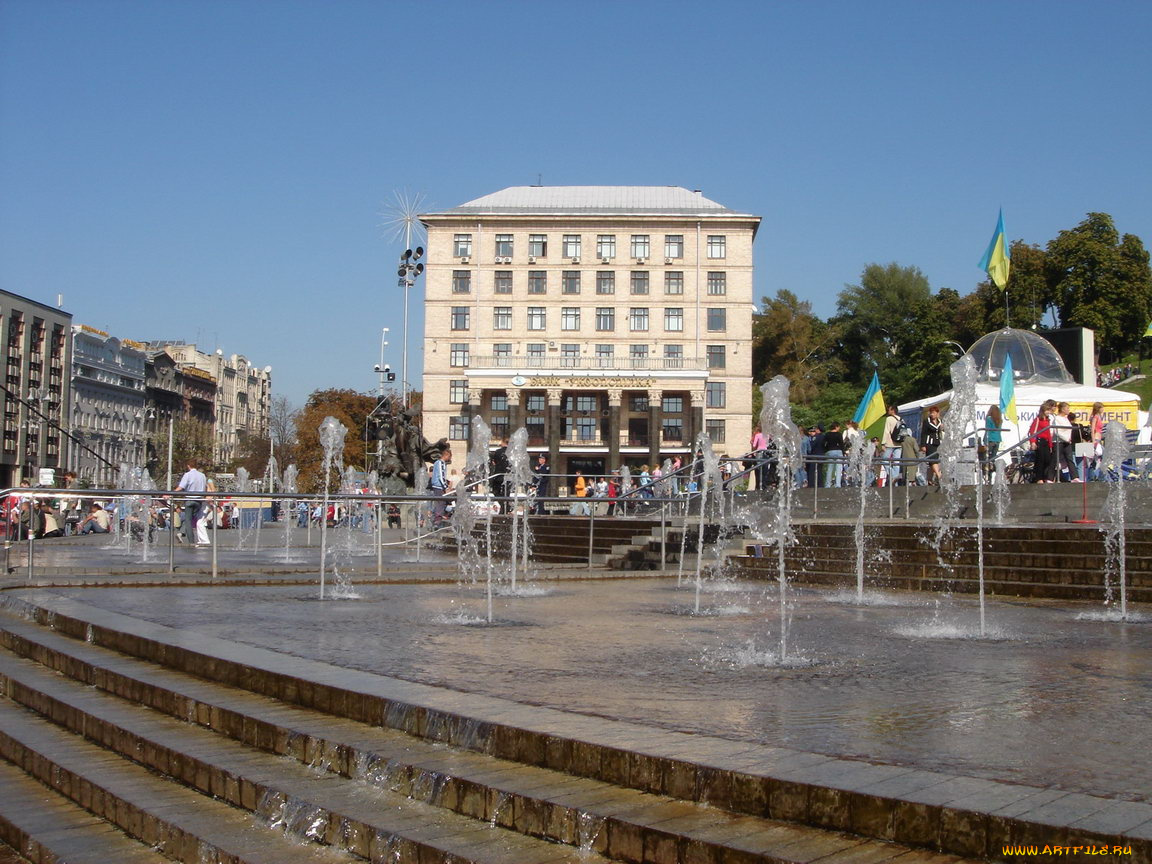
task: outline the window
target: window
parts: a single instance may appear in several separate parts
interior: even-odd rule
[[[613,307],[597,307],[596,312],[596,330],[603,332],[610,332],[614,331],[614,315],[615,311]]]
[[[529,360],[529,365],[537,366],[541,365],[545,357],[546,347],[543,343],[528,343],[526,350],[527,356]]]
[[[464,306],[455,306],[451,308],[451,329],[458,331],[465,331],[470,329],[470,307]]]
[[[581,254],[581,235],[563,235],[563,258],[579,258]]]
[[[705,404],[707,408],[726,408],[726,386],[725,382],[706,382],[706,400]]]
[[[527,411],[535,411],[540,412],[545,410],[546,404],[545,396],[542,394],[529,394],[525,400],[525,407]]]
[[[669,271],[665,273],[665,295],[682,295],[684,292],[684,275],[682,271]]]
[[[494,293],[499,294],[511,294],[513,287],[513,277],[511,271],[495,271],[494,278]]]
[[[719,419],[706,419],[705,424],[705,430],[712,442],[720,444],[725,443],[726,431],[726,425],[725,420]]]
[[[595,349],[596,365],[600,368],[612,368],[614,356],[614,346],[610,344],[596,344]]]
[[[665,309],[664,322],[664,327],[665,331],[674,332],[682,332],[684,328],[684,311],[682,307],[668,307]]]
[[[707,308],[707,330],[713,332],[722,332],[726,330],[726,308]]]
[[[580,294],[580,271],[562,271],[562,294]]]
[[[533,331],[542,331],[546,329],[546,307],[528,307],[528,330]]]
[[[598,421],[596,418],[583,416],[575,418],[575,439],[581,441],[595,441],[597,437],[597,431]]]
[[[631,279],[630,292],[634,295],[647,295],[649,292],[649,273],[646,271],[636,271],[631,273]]]
[[[528,271],[528,294],[545,294],[547,289],[547,271],[535,270],[533,271]]]
[[[650,239],[649,235],[631,235],[631,257],[645,259],[650,257]]]
[[[722,259],[726,258],[726,235],[708,235],[707,240],[707,257],[710,259]]]
[[[459,257],[471,256],[472,252],[472,234],[454,234],[453,255]]]
[[[449,438],[453,440],[460,440],[464,441],[468,440],[469,434],[469,427],[468,418],[463,416],[455,416],[450,418]]]
[[[675,417],[663,416],[661,423],[662,438],[666,441],[683,441],[683,419],[680,417]]]
[[[503,393],[490,395],[490,410],[498,412],[503,412],[507,411],[507,396]]]
[[[513,235],[509,234],[496,234],[495,239],[496,257],[511,257],[513,254]]]
[[[662,399],[661,409],[663,414],[678,414],[683,412],[683,396],[663,396]]]
[[[672,369],[683,367],[683,345],[669,344],[664,346],[665,368]]]
[[[630,309],[630,329],[633,331],[647,331],[649,324],[649,310],[645,307],[634,307]]]
[[[579,307],[564,307],[561,311],[561,329],[567,331],[578,331],[580,328],[580,311]]]
[[[726,272],[708,272],[707,277],[707,294],[713,296],[726,295]]]
[[[468,383],[467,379],[452,379],[450,382],[450,403],[455,404],[466,404],[468,401]]]
[[[683,257],[684,243],[683,235],[665,235],[665,257],[668,258],[678,259]]]
[[[494,346],[494,352],[495,365],[498,367],[506,367],[510,365],[512,353],[512,343],[496,343]]]
[[[469,360],[469,345],[466,343],[451,343],[450,352],[450,365],[453,367],[467,367],[470,365]]]
[[[642,369],[647,368],[648,352],[648,345],[644,344],[640,345],[629,345],[629,364],[632,369]]]
[[[452,293],[457,294],[467,294],[471,292],[471,271],[467,270],[454,270],[452,277]]]
[[[547,235],[537,234],[530,234],[528,240],[528,255],[538,257],[547,257]]]
[[[630,412],[637,413],[647,411],[649,406],[647,395],[642,395],[638,396],[629,396],[629,408]]]
[[[579,344],[566,343],[561,345],[561,366],[565,368],[575,368],[579,366],[579,362],[580,348]]]
[[[598,271],[596,279],[596,294],[609,295],[615,293],[615,273],[612,271]]]
[[[493,330],[512,330],[512,307],[499,306],[493,308]]]
[[[706,345],[707,368],[712,369],[722,369],[726,368],[726,350],[724,345]]]
[[[597,235],[597,257],[602,258],[614,258],[616,254],[616,240],[615,235]]]

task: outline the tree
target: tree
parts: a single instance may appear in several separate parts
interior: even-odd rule
[[[323,489],[323,450],[319,438],[319,428],[326,417],[331,416],[340,421],[348,430],[345,440],[343,459],[345,466],[365,466],[366,457],[365,438],[368,417],[376,404],[376,397],[347,389],[330,389],[313,392],[296,418],[298,484],[301,492],[313,492]]]
[[[1009,326],[1022,329],[1029,329],[1039,325],[1045,311],[1051,303],[1052,295],[1047,276],[1048,267],[1047,254],[1043,248],[1017,240],[1011,244],[1011,267],[1007,287],[1003,292],[989,280],[982,281],[976,290],[983,316],[982,328],[976,337]]]
[[[283,396],[272,397],[269,410],[269,434],[274,445],[277,462],[282,469],[296,461],[296,451],[297,437],[296,418],[300,412]]]
[[[753,379],[758,385],[778,375],[785,375],[791,383],[791,394],[794,402],[809,403],[827,382],[835,361],[836,329],[812,314],[810,301],[800,301],[791,291],[779,290],[775,299],[763,298],[762,303],[763,313],[754,319],[752,339],[753,365]]]
[[[238,468],[243,467],[247,472],[249,477],[255,479],[264,477],[267,471],[269,458],[271,454],[272,442],[269,437],[247,433],[242,433],[239,437],[237,452],[237,458],[233,460],[231,469],[234,474]]]
[[[893,264],[871,264],[864,268],[859,285],[846,285],[838,296],[837,315],[832,322],[840,328],[846,380],[864,388],[874,368],[879,372],[886,396],[890,399],[905,392],[911,381],[922,376],[909,374],[909,356],[929,351],[942,352],[941,341],[947,336],[925,333],[916,323],[916,319],[933,308],[933,296],[927,279],[917,267]],[[936,345],[924,345],[924,339],[938,339]]]
[[[1110,215],[1093,212],[1074,229],[1062,231],[1047,246],[1047,282],[1064,326],[1088,327],[1096,331],[1096,343],[1102,357],[1113,359],[1136,347],[1152,315],[1152,271],[1149,267],[1149,256],[1140,238],[1130,234],[1120,237]]]
[[[202,467],[209,468],[213,463],[214,438],[211,424],[188,417],[176,418],[173,425],[173,451],[172,456],[173,486],[183,474],[189,460],[195,458]],[[149,443],[149,468],[157,485],[161,486],[167,483],[168,449],[168,438],[166,424]]]

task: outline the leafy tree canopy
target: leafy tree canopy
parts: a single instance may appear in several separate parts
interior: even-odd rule
[[[331,416],[340,421],[348,430],[345,440],[343,460],[345,465],[364,467],[366,463],[365,433],[368,416],[376,405],[376,397],[348,389],[329,389],[312,392],[296,419],[298,484],[301,492],[314,492],[323,490],[323,450],[319,437],[319,429],[326,417]]]

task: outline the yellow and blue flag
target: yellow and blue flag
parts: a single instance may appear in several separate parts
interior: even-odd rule
[[[1000,396],[999,400],[1001,412],[1004,418],[1011,421],[1014,425],[1018,423],[1018,418],[1015,393],[1013,368],[1010,354],[1006,354],[1005,360],[1000,380]]]
[[[883,423],[886,412],[886,408],[877,371],[874,371],[873,378],[856,411],[853,419],[861,430],[865,430],[871,436],[880,434],[871,428]]]
[[[1001,209],[996,229],[991,241],[979,264],[980,268],[984,270],[998,287],[1003,290],[1007,284],[1010,268],[1010,252],[1006,239],[1002,213]]]

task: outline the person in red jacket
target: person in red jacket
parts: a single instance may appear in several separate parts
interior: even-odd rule
[[[1052,416],[1056,408],[1056,403],[1052,400],[1045,400],[1029,429],[1030,445],[1035,454],[1034,479],[1036,483],[1054,483],[1056,475],[1056,463],[1053,432],[1051,422]]]

